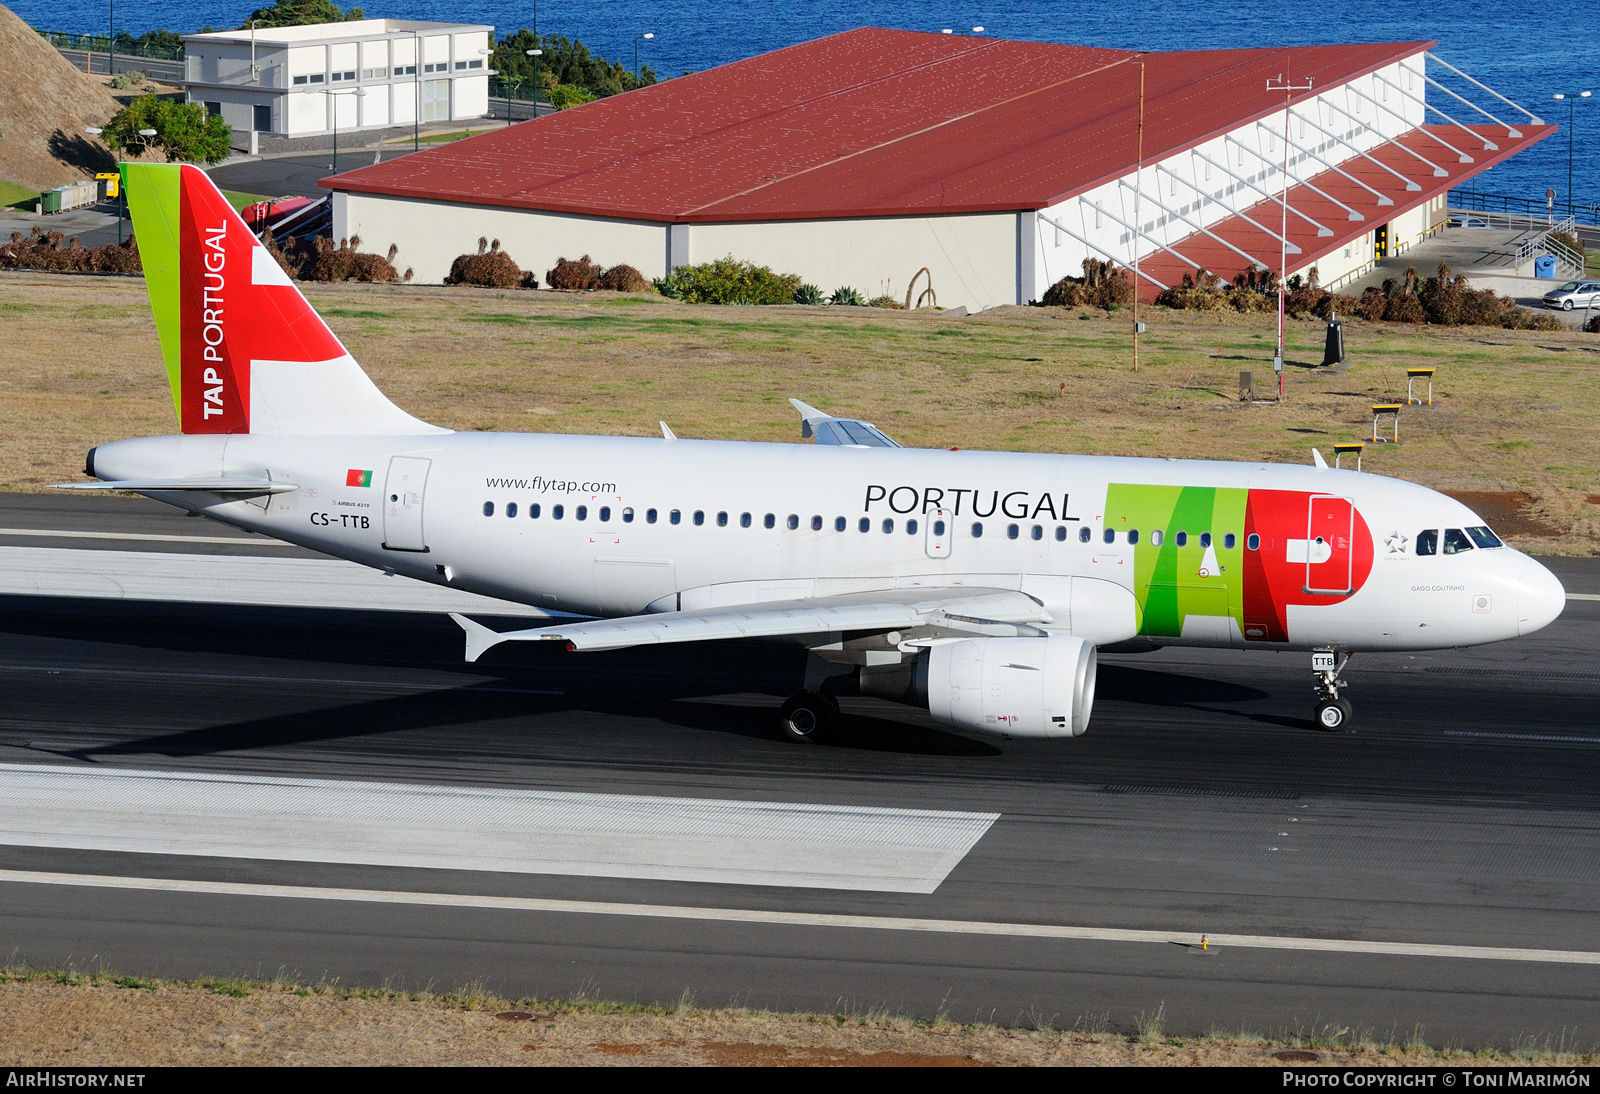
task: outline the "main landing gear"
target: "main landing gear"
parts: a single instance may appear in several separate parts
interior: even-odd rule
[[[832,696],[816,692],[802,691],[785,702],[781,708],[779,718],[780,727],[788,740],[799,743],[815,742],[826,738],[835,726],[839,713],[839,705]]]
[[[1313,690],[1316,697],[1314,716],[1317,728],[1326,731],[1335,731],[1346,728],[1353,716],[1353,707],[1339,692],[1348,684],[1338,678],[1353,655],[1347,652],[1341,655],[1330,649],[1312,651]]]

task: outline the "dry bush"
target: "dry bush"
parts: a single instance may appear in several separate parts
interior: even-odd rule
[[[502,250],[498,238],[491,242],[480,236],[477,254],[464,254],[456,257],[444,284],[504,288],[514,288],[524,284],[526,279],[524,271]]]
[[[620,264],[607,269],[600,277],[596,287],[603,290],[628,293],[651,293],[655,291],[652,283],[641,274],[636,268],[626,264]]]
[[[1276,288],[1269,294],[1260,290],[1237,286],[1227,294],[1228,303],[1237,311],[1242,313],[1276,311]]]
[[[386,255],[360,252],[360,236],[352,236],[335,246],[331,238],[319,235],[291,238],[283,245],[274,239],[269,228],[261,237],[263,245],[291,278],[312,281],[350,281],[388,283],[407,281],[412,277],[409,268],[403,277],[392,264],[399,247],[392,244]]]
[[[1592,317],[1583,325],[1582,330],[1588,333],[1600,333],[1600,314],[1597,314]]]
[[[558,259],[555,267],[546,273],[545,282],[550,289],[561,291],[590,291],[600,287],[601,278],[605,271],[599,264],[594,263],[587,254],[575,261],[563,257]]]
[[[1091,306],[1108,308],[1112,306],[1132,303],[1134,296],[1132,276],[1128,270],[1117,267],[1115,263],[1091,258],[1084,259],[1082,266],[1084,273],[1082,278],[1065,277],[1052,285],[1040,302],[1045,306]]]
[[[1382,316],[1384,320],[1392,322],[1423,323],[1428,319],[1421,302],[1415,294],[1402,291],[1389,297]]]
[[[867,302],[868,307],[891,309],[892,310],[905,310],[905,306],[903,302],[889,295],[883,295],[872,299]]]
[[[95,248],[82,248],[76,236],[66,237],[58,230],[46,231],[36,225],[28,237],[24,237],[18,232],[11,233],[10,242],[0,247],[0,269],[30,269],[57,272],[86,272],[139,273],[142,269],[136,241],[131,235],[124,245],[110,244]]]

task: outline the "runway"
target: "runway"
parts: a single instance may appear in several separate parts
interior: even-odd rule
[[[784,744],[771,715],[800,673],[800,652],[760,643],[578,655],[539,646],[499,647],[474,666],[461,663],[461,631],[434,608],[381,610],[0,594],[0,783],[40,793],[38,778],[65,779],[30,812],[44,832],[88,832],[39,847],[0,821],[0,947],[35,965],[76,961],[142,974],[338,977],[342,983],[455,986],[476,980],[501,993],[917,1013],[1063,1026],[1102,1017],[1117,1029],[1164,1004],[1171,1030],[1347,1028],[1476,1044],[1547,1032],[1600,1041],[1600,821],[1600,733],[1590,715],[1600,697],[1600,599],[1574,599],[1552,627],[1515,643],[1425,655],[1360,655],[1351,666],[1354,729],[1333,735],[1311,729],[1309,674],[1303,655],[1179,650],[1104,659],[1094,720],[1084,738],[1047,744],[964,737],[894,703],[847,698],[844,742],[815,748]],[[215,557],[315,557],[132,500],[0,497],[0,547]],[[393,842],[432,854],[428,862],[248,846],[248,829],[221,831],[195,787],[242,786],[238,812],[270,810],[272,786],[332,783],[303,802],[358,802],[294,837],[310,847],[382,844],[383,824],[345,833],[337,817],[433,817],[427,841],[397,829]],[[143,837],[116,785],[159,778],[199,821],[173,826],[161,847],[110,840]],[[628,875],[629,841],[582,843],[581,870],[527,854],[540,873],[515,868],[515,847],[572,847],[607,830],[666,832]],[[1572,595],[1600,598],[1600,560],[1550,560]],[[803,851],[816,869],[802,881],[777,875]],[[48,535],[43,531],[179,537],[149,541]],[[459,824],[431,802],[475,801]]]

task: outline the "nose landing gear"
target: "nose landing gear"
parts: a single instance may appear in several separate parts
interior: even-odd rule
[[[1341,655],[1330,649],[1320,649],[1312,652],[1313,689],[1315,696],[1314,718],[1317,728],[1326,731],[1336,731],[1347,727],[1353,716],[1353,709],[1350,703],[1340,696],[1340,690],[1348,684],[1338,679],[1353,654],[1346,652]]]

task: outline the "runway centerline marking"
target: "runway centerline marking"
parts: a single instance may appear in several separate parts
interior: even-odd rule
[[[997,820],[1000,814],[883,807],[354,781],[34,764],[0,764],[0,845],[200,856],[236,860],[264,860],[910,893],[932,893]]]
[[[119,533],[50,529],[0,528],[0,537],[23,537],[89,539],[124,541],[240,545],[253,545],[273,547],[294,547],[294,544],[264,536],[232,537],[142,533]]]
[[[0,883],[27,884],[200,895],[349,902],[460,909],[681,920],[772,926],[894,931],[1054,940],[1199,946],[1200,932],[1085,927],[985,921],[781,911],[386,890],[207,881],[0,869]],[[1206,932],[1210,946],[1278,950],[1590,965],[1600,965],[1600,952],[1577,951]]]

